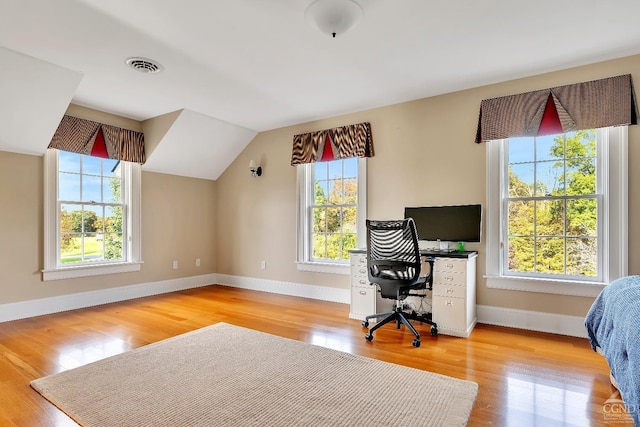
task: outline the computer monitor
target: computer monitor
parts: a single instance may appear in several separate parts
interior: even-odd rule
[[[481,228],[482,208],[480,204],[474,204],[470,205],[444,206],[412,207],[405,207],[405,218],[412,217],[415,223],[419,239],[428,241],[459,242],[481,242]]]

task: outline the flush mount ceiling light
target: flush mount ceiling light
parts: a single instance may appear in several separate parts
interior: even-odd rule
[[[362,7],[355,0],[316,0],[308,6],[305,12],[305,18],[309,21],[323,33],[330,35],[335,38],[336,36],[344,33],[360,21],[364,13]]]
[[[163,69],[162,65],[155,61],[151,59],[140,57],[130,57],[125,61],[127,65],[136,70],[145,73],[160,73]]]

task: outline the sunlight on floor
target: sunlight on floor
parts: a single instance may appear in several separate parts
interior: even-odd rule
[[[53,418],[53,426],[58,427],[78,427],[78,424],[76,423],[70,418],[60,410],[57,408],[53,408],[56,412]]]
[[[110,338],[105,340],[96,341],[90,344],[84,345],[76,345],[63,348],[58,356],[58,372],[64,371],[88,364],[117,354],[120,354],[131,349],[131,344],[118,338]]]
[[[544,378],[519,374],[510,374],[507,379],[506,402],[506,424],[523,426],[530,425],[590,425],[589,408],[592,391],[590,387],[582,387]]]
[[[328,348],[345,352],[352,352],[351,343],[349,339],[336,338],[335,334],[328,334],[317,331],[313,331],[310,343],[316,345]]]

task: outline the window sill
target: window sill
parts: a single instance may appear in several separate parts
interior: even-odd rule
[[[140,271],[142,262],[128,262],[126,263],[119,263],[95,265],[67,267],[42,271],[42,281],[48,281],[93,276]]]
[[[321,263],[317,262],[297,262],[297,269],[300,271],[304,271],[326,273],[333,274],[350,275],[350,265],[348,264]]]
[[[607,283],[597,282],[558,280],[552,280],[537,278],[533,278],[509,276],[484,276],[486,280],[486,284],[488,288],[513,290],[552,294],[566,295],[588,297],[596,297],[605,287]]]

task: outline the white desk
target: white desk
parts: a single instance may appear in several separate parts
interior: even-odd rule
[[[434,258],[433,281],[433,289],[431,297],[433,321],[437,323],[439,333],[463,337],[468,337],[477,322],[476,307],[476,267],[477,251],[447,253],[422,250],[421,255]],[[351,300],[349,318],[362,320],[368,315],[381,312],[390,311],[394,301],[382,299],[377,291],[377,287],[368,281],[366,256],[366,249],[351,250]]]

